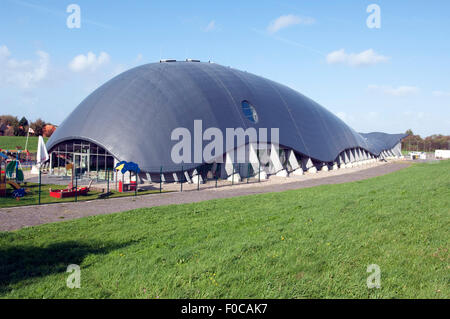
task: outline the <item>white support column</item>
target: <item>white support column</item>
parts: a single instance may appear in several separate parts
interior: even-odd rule
[[[234,151],[232,150],[228,152],[227,151],[225,162],[223,166],[227,175],[228,176],[232,175],[234,171]]]
[[[349,154],[350,162],[353,163],[356,161],[355,156],[354,149],[350,149],[349,152]]]
[[[234,150],[230,150],[230,151],[226,153],[225,159],[225,163],[222,166],[222,178],[226,178],[230,181],[234,181],[233,180],[237,182],[241,181],[241,177],[239,173],[234,171]]]
[[[333,162],[332,170],[338,170],[339,168],[339,166],[338,161],[340,160],[337,160]]]
[[[320,171],[325,172],[329,171],[328,164],[329,163],[323,162],[322,161],[322,166],[320,170]]]
[[[289,150],[288,155],[288,160],[291,167],[293,171],[292,174],[295,175],[303,175],[303,170],[298,162],[294,151],[293,150]]]
[[[313,173],[311,174],[317,173],[317,169],[314,165],[310,157],[302,157],[302,165],[305,170],[309,173]]]
[[[270,162],[270,157],[268,154],[269,149],[269,145],[265,143],[257,143],[259,144],[254,143],[253,147],[258,150],[259,155],[259,157],[255,150],[255,156],[258,167],[256,167],[255,174],[259,179],[264,180],[268,179],[268,175],[265,169],[266,165],[266,164]],[[253,154],[252,157],[250,158],[253,158]]]
[[[173,175],[173,178],[175,183],[179,183],[179,181],[177,173],[174,172],[172,175]]]
[[[249,148],[249,160],[251,167],[252,165],[253,172],[255,176],[258,174],[258,170],[260,170],[259,158],[258,157],[256,150],[257,144],[255,143],[250,143]]]
[[[346,167],[350,168],[354,166],[353,164],[355,160],[354,157],[352,150],[347,150],[346,153],[347,151],[349,161],[346,166]]]
[[[394,149],[391,149],[388,151],[391,157],[395,158],[396,156],[393,150]]]
[[[341,168],[347,168],[351,167],[350,160],[348,156],[348,152],[346,151],[345,150],[342,154],[343,158],[343,164],[341,164]]]
[[[50,158],[50,162],[49,160],[50,165],[49,170],[49,175],[53,175],[53,165],[52,167],[53,159],[53,153],[55,152],[52,152],[49,154]],[[0,163],[1,165],[1,161]]]
[[[198,173],[197,169],[195,169],[192,174],[192,182],[195,184],[199,183],[202,184],[204,183],[203,179],[201,175],[201,174]]]
[[[367,152],[366,151],[367,156],[367,160],[369,164],[372,164],[374,162],[373,157],[373,155],[371,153]]]
[[[359,147],[359,152],[361,165],[365,165],[365,163],[364,150],[360,148]]]
[[[363,164],[366,165],[368,164],[368,158],[366,150],[362,149],[362,154]]]
[[[187,183],[192,184],[192,181],[187,170],[186,172],[185,170],[184,174],[185,178],[187,182]]]
[[[399,142],[393,149],[394,154],[398,157],[401,158],[403,157],[403,155],[401,151],[401,142]]]
[[[337,163],[339,168],[343,168],[345,165],[345,161],[343,159],[342,153],[340,154],[339,155],[337,159]]]
[[[355,151],[355,156],[356,164],[357,166],[361,166],[362,164],[362,158],[360,150],[360,148],[356,148]]]
[[[287,171],[283,167],[281,161],[279,157],[279,148],[275,144],[271,144],[271,148],[270,159],[276,173],[276,176],[285,177],[289,176],[288,175]]]
[[[147,172],[145,173],[146,177],[148,183],[152,183],[153,182],[151,176],[151,174]]]

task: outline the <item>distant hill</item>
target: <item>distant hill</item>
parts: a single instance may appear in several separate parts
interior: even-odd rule
[[[0,136],[0,149],[5,150],[16,150],[17,145],[18,146],[22,147],[22,150],[25,150],[26,136]],[[28,150],[33,153],[37,152],[38,138],[37,136],[30,136],[28,142]],[[48,138],[44,138],[44,141],[47,142]]]

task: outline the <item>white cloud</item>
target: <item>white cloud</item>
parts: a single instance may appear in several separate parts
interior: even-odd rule
[[[370,90],[377,91],[381,92],[388,95],[397,96],[399,97],[410,96],[418,93],[420,90],[418,87],[414,86],[408,86],[404,85],[396,87],[386,86],[372,85],[367,86]]]
[[[433,96],[438,97],[448,97],[450,96],[450,92],[440,91],[433,91],[432,94]]]
[[[6,58],[10,56],[10,52],[8,48],[4,45],[3,44],[0,48],[0,58]]]
[[[367,115],[368,118],[371,119],[377,118],[379,114],[378,112],[370,111],[372,112],[368,112]]]
[[[141,53],[139,53],[136,58],[134,62],[136,63],[140,63],[143,59],[143,54]]]
[[[303,24],[312,24],[316,21],[312,18],[308,17],[301,17],[290,14],[288,15],[284,15],[279,17],[271,22],[267,28],[267,31],[271,34],[273,34],[284,28],[294,25]]]
[[[110,60],[110,56],[105,52],[101,52],[98,56],[92,52],[88,52],[87,55],[80,54],[73,58],[71,62],[69,63],[69,67],[72,71],[77,72],[86,71],[84,70],[94,71],[103,65],[108,64]]]
[[[373,65],[379,63],[387,62],[391,58],[376,53],[373,49],[369,49],[365,51],[358,53],[346,53],[344,49],[339,49],[341,50],[334,51],[330,53],[326,56],[326,60],[328,64],[345,64],[354,67]]]
[[[421,120],[425,118],[426,116],[427,115],[423,112],[409,111],[405,111],[402,113],[404,117],[407,117],[411,119]]]
[[[11,53],[7,47],[4,45],[0,47],[0,83],[6,85],[11,85],[27,89],[35,86],[39,82],[43,80],[47,77],[50,61],[49,54],[41,50],[37,51],[38,61],[34,62],[27,60],[18,60],[12,57],[11,58]]]
[[[204,31],[207,32],[214,31],[212,30],[216,29],[216,24],[214,20],[213,20],[211,21],[210,21],[208,25],[205,27]]]

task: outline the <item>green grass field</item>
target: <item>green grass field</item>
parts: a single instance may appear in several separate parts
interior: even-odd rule
[[[33,205],[37,205],[39,201],[38,197],[39,195],[38,191],[39,189],[37,183],[29,183],[20,185],[27,191],[27,195],[17,200],[12,198],[11,194],[14,189],[9,185],[7,185],[7,197],[0,197],[0,208]],[[61,199],[54,198],[49,195],[49,189],[63,189],[67,188],[67,185],[43,184],[41,187],[41,204],[68,202],[72,202],[76,199],[73,197],[69,197]],[[86,201],[91,200],[104,199],[104,193],[98,190],[91,190],[88,195],[76,197],[78,201]],[[110,198],[134,196],[135,192],[129,192],[121,193],[113,190],[114,185],[111,183],[110,193],[108,197]],[[139,190],[137,195],[146,195],[159,193],[159,189],[153,190]]]
[[[17,145],[23,148],[21,149],[25,149],[26,140],[26,136],[0,136],[0,149],[12,150],[16,150]],[[28,142],[28,150],[33,153],[37,152],[38,138],[37,136],[30,136]],[[48,138],[44,138],[44,141],[47,142]]]
[[[337,185],[328,185],[279,193],[273,193],[209,201],[200,203],[149,208],[27,228],[19,231],[0,233],[0,296],[6,298],[273,298],[450,298],[449,236],[450,222],[450,160],[436,164],[416,164],[401,171],[367,180]],[[66,269],[69,264],[78,264],[81,268],[81,289],[66,288]],[[367,289],[367,266],[375,263],[381,268],[381,289]]]

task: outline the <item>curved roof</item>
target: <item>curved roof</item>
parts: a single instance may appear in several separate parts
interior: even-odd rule
[[[184,127],[193,132],[194,119],[202,119],[204,128],[217,127],[224,133],[226,128],[279,128],[279,143],[320,161],[331,162],[345,149],[360,147],[376,155],[390,146],[376,138],[373,143],[370,136],[361,136],[332,113],[305,96],[283,85],[249,73],[212,63],[186,62],[168,62],[147,64],[129,70],[115,77],[90,94],[66,119],[58,128],[47,143],[49,149],[63,141],[76,138],[91,141],[103,147],[120,160],[137,162],[144,171],[158,171],[162,165],[164,171],[180,170],[181,166],[173,163],[171,159],[171,149],[175,142],[170,139],[173,128]],[[256,109],[258,122],[250,121],[242,111],[241,104],[245,99]],[[199,165],[184,165],[185,170]],[[395,138],[398,143],[400,137]]]
[[[371,133],[360,133],[360,135],[368,141],[369,147],[374,154],[378,154],[385,150],[388,150],[393,148],[404,138],[408,136],[408,134],[390,134],[379,132],[373,132]]]

